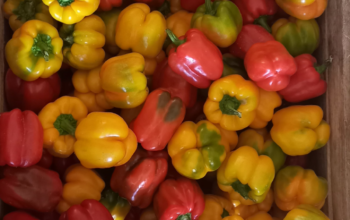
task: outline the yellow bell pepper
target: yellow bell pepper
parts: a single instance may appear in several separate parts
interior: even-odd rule
[[[311,205],[319,209],[323,207],[328,191],[328,187],[327,180],[321,177],[318,177],[313,170],[305,170],[301,167],[297,166],[288,166],[283,169],[277,174],[276,179],[274,183],[275,202],[279,209],[286,211],[292,210],[301,204]]]
[[[245,146],[241,147],[234,151],[229,153],[225,160],[219,169],[217,173],[217,181],[220,189],[226,192],[232,192],[233,190],[237,192],[245,199],[250,199],[255,203],[259,203],[263,202],[270,188],[272,182],[274,178],[275,174],[274,166],[272,160],[267,156],[263,155],[259,156],[256,150],[251,147]]]
[[[141,3],[136,3],[129,6],[122,11],[119,16],[116,28],[116,43],[121,49],[126,50],[130,49],[135,52],[137,52],[148,58],[153,58],[157,56],[161,50],[164,42],[166,38],[166,22],[164,16],[158,11],[154,11],[150,12],[150,9],[148,5]]]
[[[330,128],[328,123],[322,120],[323,116],[323,110],[318,106],[291,106],[278,111],[272,118],[273,126],[270,132],[272,138],[275,143],[283,149],[284,153],[293,156],[309,154],[312,150],[315,150],[325,146],[329,139],[330,133]]]
[[[96,15],[92,15],[85,18],[77,24],[73,25],[68,25],[64,24],[60,29],[60,37],[63,39],[64,43],[63,51],[64,61],[72,67],[77,69],[84,70],[90,70],[99,67],[104,62],[105,53],[102,47],[105,45],[105,34],[106,28],[104,23],[102,19]]]
[[[84,70],[79,70],[74,73],[72,79],[73,85],[75,89],[74,96],[80,99],[86,106],[89,112],[94,112],[105,111],[106,109],[110,109],[114,108],[106,102],[106,98],[101,86],[99,73],[100,71],[100,67],[88,71]]]
[[[189,121],[182,123],[171,139],[168,145],[168,151],[175,169],[183,176],[193,179],[201,179],[209,172],[217,170],[220,167],[226,156],[226,153],[230,151],[227,141],[222,137],[219,129],[213,124],[205,120],[199,122],[196,124]]]
[[[108,168],[125,164],[129,160],[136,150],[137,146],[137,140],[135,135],[132,130],[130,130],[122,118],[118,115],[113,113],[99,112],[93,112],[88,115],[78,126],[75,133],[77,140],[74,145],[74,151],[77,157],[80,161],[82,165],[88,168]]]
[[[271,121],[274,114],[274,109],[282,105],[282,100],[280,96],[277,92],[271,91],[267,91],[260,88],[259,89],[259,102],[258,106],[256,110],[256,116],[253,121],[249,126],[250,127],[256,129],[260,129],[266,127],[269,121]]]
[[[77,125],[83,119],[87,116],[88,112],[87,108],[81,100],[77,98],[65,96],[58,99],[54,102],[47,104],[41,111],[38,116],[40,120],[44,130],[44,148],[48,149],[51,154],[56,157],[65,158],[69,157],[73,152],[73,147],[76,140],[75,137],[75,132]]]
[[[33,81],[39,78],[47,78],[54,74],[61,68],[63,56],[61,51],[63,43],[55,27],[54,27],[48,23],[38,20],[30,20],[23,24],[21,28],[17,29],[13,35],[12,39],[9,40],[5,48],[5,56],[10,68],[13,72],[16,75],[22,79],[28,81]]]
[[[246,220],[273,220],[273,219],[270,214],[269,214],[266,212],[259,212],[245,219]]]
[[[72,166],[66,171],[65,182],[63,189],[62,197],[59,203],[56,208],[57,213],[61,213],[67,211],[71,206],[79,204],[85,200],[90,199],[99,201],[101,198],[101,193],[105,186],[104,181],[99,177],[97,173],[80,165],[81,164],[77,164]]]
[[[298,207],[294,209],[289,212],[288,213],[284,219],[285,220],[328,220],[330,219],[321,211],[312,206],[308,205],[299,205]]]
[[[66,24],[73,24],[81,21],[86,16],[88,16],[92,14],[96,11],[99,6],[100,2],[100,0],[43,0],[43,3],[48,6],[49,6],[49,10],[52,17],[58,21],[63,23]]]
[[[142,104],[145,100],[148,94],[147,80],[145,75],[143,74],[145,66],[145,62],[143,56],[137,53],[131,53],[125,55],[114,57],[106,61],[103,65],[100,72],[101,85],[105,93],[106,98],[110,105],[117,108],[134,108]]]
[[[214,195],[206,195],[204,196],[205,202],[205,208],[202,214],[199,218],[198,220],[237,220],[241,218],[233,218],[234,216],[234,211],[232,203],[228,200],[222,197]]]
[[[181,10],[168,17],[166,21],[167,25],[167,28],[171,30],[178,38],[185,35],[188,30],[191,29],[191,22],[193,15],[193,13],[188,13],[187,11]]]
[[[251,124],[255,117],[259,101],[259,91],[257,87],[253,82],[243,79],[243,77],[239,75],[230,75],[214,81],[209,89],[208,98],[205,103],[203,111],[209,121],[216,124],[220,123],[220,126],[226,130],[233,131],[241,130],[247,127]]]
[[[238,136],[236,131],[229,131],[224,129],[218,124],[216,124],[216,127],[219,129],[222,136],[228,143],[230,148],[230,151],[234,150],[236,148],[238,141]]]

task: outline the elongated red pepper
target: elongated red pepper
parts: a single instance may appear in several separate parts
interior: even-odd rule
[[[175,180],[173,179],[168,179],[161,184],[157,193],[154,198],[153,205],[156,215],[159,220],[196,220],[203,213],[205,206],[204,198],[203,193],[199,186],[195,181],[183,178]]]
[[[325,72],[328,64],[327,63],[322,65],[317,65],[317,60],[312,55],[308,54],[304,54],[294,58],[298,69],[296,73],[291,78],[290,82],[287,87],[279,92],[283,97],[286,101],[294,103],[304,101],[313,98],[317,97],[325,93],[327,89],[327,83],[323,80],[322,80],[320,75]]]
[[[5,216],[4,216],[3,220],[40,220],[36,218],[35,218],[32,216],[24,212],[19,211],[15,211],[10,213]]]
[[[33,165],[39,162],[42,156],[43,146],[43,129],[38,117],[34,112],[30,111],[26,111],[22,112],[18,109],[11,110],[13,111],[2,113],[0,116],[0,127],[2,131],[0,134],[0,166],[8,165],[14,167],[28,167]]]
[[[122,5],[123,4],[123,0],[100,0],[99,9],[103,11],[108,11],[112,9],[114,7],[118,7]]]
[[[143,148],[149,151],[158,151],[164,149],[174,133],[183,121],[185,114],[185,107],[181,99],[177,97],[173,97],[170,93],[162,89],[158,89],[149,94],[141,111],[137,117],[132,124],[131,127],[135,134],[138,140],[141,144]]]
[[[143,150],[144,149],[138,149],[134,154],[130,160],[124,165],[116,167],[112,176],[110,183],[112,190],[118,193],[122,197],[126,198],[130,202],[132,206],[136,206],[141,209],[146,208],[151,204],[154,194],[159,185],[163,182],[167,174],[168,166],[167,160],[168,156],[167,152],[163,151],[152,152]]]
[[[290,77],[296,73],[297,67],[293,57],[289,54],[285,47],[279,42],[275,41],[269,41],[264,43],[257,43],[252,46],[247,53],[244,61],[247,72],[250,79],[254,81],[261,88],[267,91],[279,91],[287,87],[290,81]]]
[[[168,62],[171,69],[176,73],[183,77],[188,82],[194,86],[198,88],[208,88],[213,80],[219,79],[222,75],[223,67],[222,55],[219,49],[210,41],[206,37],[202,32],[196,29],[190,29],[186,34],[178,39],[169,29],[167,32],[169,36],[172,41],[178,48],[172,48],[169,54]]]
[[[112,216],[108,210],[108,209],[99,202],[95,200],[85,200],[79,205],[74,205],[69,208],[66,212],[62,213],[59,219],[60,220],[113,220]]]

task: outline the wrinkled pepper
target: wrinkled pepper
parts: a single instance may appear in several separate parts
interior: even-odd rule
[[[168,17],[166,21],[167,27],[169,29],[175,34],[175,36],[179,38],[179,37],[184,36],[187,32],[187,31],[191,29],[191,22],[193,15],[194,14],[183,10],[181,10]]]
[[[155,213],[153,207],[149,207],[149,208],[143,210],[142,212],[139,220],[157,220],[156,214]]]
[[[104,62],[105,52],[102,47],[105,45],[105,37],[106,27],[102,19],[96,15],[92,15],[87,17],[86,17],[81,21],[76,24],[69,25],[65,24],[60,28],[60,36],[64,42],[63,51],[64,61],[72,67],[76,69],[83,70],[90,70],[100,66]]]
[[[222,55],[220,51],[213,43],[209,41],[201,31],[196,29],[190,29],[183,37],[178,38],[169,30],[167,30],[169,36],[171,41],[178,47],[171,49],[168,60],[169,65],[173,71],[181,76],[194,86],[198,88],[208,88],[210,85],[212,80],[216,80],[220,78],[222,74],[223,68]]]
[[[3,170],[3,177],[0,181],[0,199],[5,203],[19,209],[32,210],[40,212],[51,212],[59,202],[62,192],[62,184],[58,174],[55,172],[35,165],[27,168],[19,168],[5,167]]]
[[[176,180],[172,179],[167,179],[160,185],[159,189],[154,198],[153,203],[154,210],[158,219],[161,220],[177,219],[180,220],[197,220],[203,212],[205,207],[204,195],[199,186],[195,181],[183,178],[181,178]]]
[[[113,9],[113,7],[119,7],[123,4],[123,0],[100,0],[99,9],[103,11],[109,11]]]
[[[243,77],[239,75],[230,75],[215,81],[210,87],[207,100],[204,106],[204,112],[208,120],[213,123],[219,124],[224,129],[231,131],[236,131],[241,130],[247,127],[251,124],[255,117],[259,101],[259,91],[257,86],[251,81],[243,79]]]
[[[102,203],[109,211],[113,218],[113,220],[124,220],[131,208],[130,203],[124,198],[120,197],[117,193],[113,192],[113,190],[109,189],[105,189],[102,193],[100,203]]]
[[[236,220],[233,215],[234,215],[234,211],[232,203],[228,200],[222,197],[214,195],[209,195],[209,194],[204,196],[205,202],[205,208],[202,214],[199,218],[199,220]]]
[[[252,147],[244,146],[228,154],[226,159],[217,172],[217,181],[220,189],[226,192],[237,191],[245,200],[249,199],[256,203],[261,203],[265,199],[275,175],[274,165],[270,157],[263,155],[259,156],[256,150]]]
[[[96,220],[94,219],[103,220],[113,220],[112,216],[111,215],[107,209],[99,202],[94,200],[89,200],[89,199],[84,201],[79,204],[71,206],[66,212],[62,213],[59,219],[60,220],[78,220],[76,219],[83,220]]]
[[[119,108],[134,108],[142,104],[145,100],[148,94],[147,80],[144,74],[143,74],[145,66],[145,61],[142,55],[137,53],[131,53],[120,56],[117,56],[110,59],[105,62],[102,67],[100,73],[101,85],[105,93],[106,98],[108,103],[114,107]]]
[[[252,46],[248,51],[246,55],[244,60],[246,69],[249,77],[261,88],[267,91],[278,91],[286,88],[290,81],[290,77],[296,73],[297,67],[293,57],[289,54],[285,47],[278,41],[270,41],[263,43],[257,43]]]
[[[14,211],[16,212],[12,212],[4,216],[3,220],[40,220],[24,212],[20,211]]]
[[[235,74],[240,75],[245,79],[248,79],[248,77],[247,73],[245,69],[244,63],[242,59],[233,56],[233,55],[226,53],[227,54],[223,54],[223,58],[224,68],[222,75],[222,77]]]
[[[79,204],[85,200],[90,199],[94,200],[99,201],[101,197],[101,193],[105,186],[104,182],[98,175],[98,174],[91,170],[86,168],[79,164],[70,166],[66,172],[65,179],[64,177],[65,182],[61,199],[56,208],[56,211],[60,213],[66,212],[71,206]]]
[[[289,166],[284,168],[277,174],[276,179],[274,183],[274,194],[275,202],[279,209],[285,211],[289,211],[297,207],[298,205],[305,204],[313,206],[318,209],[321,209],[325,202],[328,192],[328,188],[327,179],[317,176],[313,170],[305,169],[301,167],[297,166]]]
[[[73,149],[75,141],[75,131],[77,126],[83,118],[87,116],[88,112],[87,108],[81,100],[77,98],[73,97],[63,96],[55,101],[46,105],[41,111],[38,116],[44,130],[44,148],[48,149],[51,154],[56,157],[67,158],[73,153]]]
[[[220,131],[222,138],[226,140],[228,142],[230,150],[231,151],[235,149],[237,145],[238,141],[238,136],[236,131],[229,131],[224,129],[218,124],[216,124],[216,126]]]
[[[306,220],[329,220],[329,218],[321,211],[312,206],[303,204],[304,205],[300,205],[294,209],[289,212],[288,213],[284,219],[285,220],[297,220],[301,219]]]
[[[296,156],[309,154],[313,150],[321,148],[328,142],[330,135],[330,126],[326,121],[322,120],[323,116],[323,110],[318,106],[311,105],[307,106],[292,106],[282,109],[275,113],[272,120],[273,126],[270,132],[272,138],[275,143],[280,146],[283,152],[291,156]]]
[[[168,168],[168,164],[167,160],[168,156],[165,151],[160,151],[154,152],[146,151],[142,149],[138,149],[131,158],[126,164],[122,166],[116,167],[113,174],[111,178],[110,185],[113,191],[117,192],[121,196],[125,198],[130,202],[132,206],[136,206],[143,209],[149,206],[152,202],[153,196],[158,187],[164,180],[167,174]]]
[[[204,4],[197,8],[196,12],[193,16],[191,23],[191,27],[198,29],[203,32],[208,39],[213,42],[216,46],[224,48],[229,46],[233,44],[236,40],[238,35],[242,28],[242,17],[240,11],[236,5],[232,2],[228,0],[222,1],[214,1],[212,4],[211,0],[205,0],[205,4]]]
[[[63,58],[61,49],[62,49],[63,42],[58,33],[55,27],[45,22],[38,20],[29,20],[16,30],[12,37],[7,43],[5,49],[5,55],[8,65],[15,75],[26,81],[33,81],[39,78],[47,78],[57,72],[61,67]]]
[[[327,7],[328,0],[280,0],[276,0],[277,5],[281,8],[288,14],[296,18],[303,20],[308,20],[316,18],[322,15],[325,10]]]
[[[84,119],[79,124],[76,130],[76,136],[77,140],[74,146],[74,151],[83,166],[90,168],[108,168],[125,164],[129,160],[136,150],[137,146],[137,140],[133,131],[128,128],[128,126],[122,118],[118,115],[113,113],[98,112],[91,113]]]

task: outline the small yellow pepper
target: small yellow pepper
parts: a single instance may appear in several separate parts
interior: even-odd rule
[[[191,22],[193,15],[193,13],[188,13],[187,11],[181,10],[168,17],[166,21],[167,25],[167,28],[171,30],[178,38],[185,35],[188,30],[191,29]]]
[[[201,216],[200,216],[198,220],[237,220],[241,218],[233,218],[234,216],[234,211],[233,206],[231,202],[225,198],[219,196],[213,195],[206,195],[204,196],[205,202],[205,208]]]
[[[302,220],[329,220],[329,218],[321,211],[312,206],[308,205],[299,205],[299,206],[289,212],[288,213],[284,220]]]

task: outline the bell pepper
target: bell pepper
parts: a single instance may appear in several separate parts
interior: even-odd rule
[[[177,12],[181,10],[182,10],[181,4],[181,0],[168,0],[170,3],[170,9],[171,13],[175,14]]]
[[[216,126],[220,131],[221,135],[229,145],[230,152],[236,148],[238,141],[238,136],[236,131],[229,131],[224,129],[218,124],[216,124]]]
[[[279,209],[285,211],[289,211],[295,208],[299,205],[304,204],[311,205],[318,209],[321,209],[325,202],[328,192],[328,188],[327,179],[317,176],[313,170],[305,169],[305,171],[302,167],[296,166],[288,166],[279,171],[274,182],[274,193],[275,202]]]
[[[106,11],[110,11],[114,8],[112,7],[119,7],[123,4],[123,0],[100,0],[99,6],[99,10]]]
[[[66,212],[62,213],[59,220],[78,220],[76,219],[83,220],[96,220],[94,219],[103,220],[113,220],[112,216],[111,215],[107,209],[99,202],[94,200],[89,200],[89,199],[84,201],[79,204],[71,206]]]
[[[318,106],[310,105],[308,106],[292,106],[282,109],[275,113],[272,120],[273,126],[270,133],[273,140],[287,155],[296,156],[309,154],[313,150],[315,150],[325,146],[329,139],[330,133],[330,127],[328,123],[323,120],[323,110]]]
[[[70,156],[73,152],[74,141],[76,141],[75,136],[75,132],[77,125],[81,120],[87,116],[88,111],[86,107],[83,102],[79,99],[74,97],[63,96],[55,101],[46,105],[41,111],[38,116],[44,130],[44,145],[43,143],[44,148],[48,149],[51,154],[56,157],[66,158]]]
[[[199,218],[199,220],[214,220],[212,219],[221,220],[235,220],[233,214],[234,216],[234,209],[232,203],[228,200],[222,197],[214,195],[209,195],[209,194],[204,196],[205,202],[205,208],[202,214]]]
[[[296,220],[300,219],[309,220],[329,220],[329,218],[321,211],[312,206],[303,204],[304,205],[300,205],[294,209],[289,212],[288,213],[284,219],[285,220]]]
[[[206,0],[180,0],[181,6],[181,8],[187,11],[194,12],[196,11],[198,7],[199,7],[206,2],[204,1]]]
[[[240,12],[237,6],[232,2],[227,0],[225,1],[214,1],[212,4],[211,0],[205,0],[205,4],[204,4],[197,8],[196,12],[193,16],[191,23],[191,27],[198,29],[203,32],[205,36],[217,46],[223,48],[227,47],[231,45],[235,42],[238,35],[242,28],[242,17]]]
[[[203,115],[203,110],[204,102],[200,100],[196,100],[194,106],[186,108],[186,114],[184,120],[185,121],[190,121],[197,122],[201,120],[197,120],[198,116]]]
[[[212,80],[216,80],[220,78],[222,74],[223,68],[222,55],[220,51],[213,43],[209,41],[201,31],[196,29],[190,29],[185,36],[178,38],[168,29],[167,32],[170,38],[177,48],[171,49],[168,60],[169,65],[172,70],[176,73],[183,77],[188,82],[194,86],[198,88],[208,88],[210,85]]]
[[[30,20],[23,24],[20,28],[16,30],[12,37],[7,43],[5,49],[5,55],[8,65],[15,75],[26,81],[33,81],[39,78],[47,78],[54,74],[61,68],[63,56],[61,51],[63,43],[62,39],[59,36],[56,28],[48,23],[38,20]]]
[[[53,156],[47,151],[49,150],[43,149],[42,154],[42,156],[40,160],[37,164],[37,165],[42,167],[48,169],[52,166],[53,162]]]
[[[149,207],[149,208],[143,210],[142,212],[139,220],[157,220],[156,214],[155,213],[153,207]]]
[[[149,6],[154,9],[154,8],[158,8],[162,6],[165,1],[166,0],[135,0],[135,2],[139,3],[143,3],[148,5]]]
[[[325,10],[327,6],[328,0],[292,0],[294,1],[286,0],[276,0],[277,5],[281,8],[288,14],[296,18],[303,20],[308,20],[316,18],[322,15]]]
[[[104,111],[107,109],[112,109],[113,107],[108,103],[106,99],[105,94],[101,86],[100,73],[100,67],[88,71],[84,70],[79,70],[74,73],[72,79],[73,84],[75,89],[74,96],[80,99],[86,106],[89,112],[95,112]]]
[[[0,181],[0,198],[3,202],[19,209],[33,210],[40,212],[47,212],[52,211],[59,202],[62,191],[62,184],[58,174],[55,172],[35,165],[27,168],[19,168],[5,167],[3,170],[3,177]]]
[[[57,73],[54,74],[48,78],[45,79],[41,78],[31,82],[25,81],[18,77],[9,69],[6,74],[5,88],[6,100],[8,104],[10,109],[18,108],[22,110],[30,110],[38,114],[44,106],[50,102],[55,101],[59,97],[60,93],[60,89],[61,83],[60,78]]]
[[[188,121],[183,123],[177,130],[171,139],[168,145],[168,153],[172,159],[172,163],[177,171],[184,176],[193,179],[201,179],[209,172],[217,170],[220,167],[226,156],[226,153],[230,151],[230,148],[227,141],[222,137],[219,129],[212,123],[203,120],[196,124],[193,122]]]
[[[133,123],[132,129],[135,133],[139,143],[141,143],[143,148],[149,151],[156,151],[163,150],[166,146],[175,132],[182,122],[184,118],[185,114],[185,107],[181,99],[177,97],[173,97],[170,93],[162,89],[157,89],[152,92],[147,98],[143,108]]]
[[[273,220],[273,217],[272,219],[271,215],[266,212],[259,212],[245,219],[248,220]]]
[[[104,62],[105,53],[102,47],[105,45],[105,37],[106,27],[102,19],[96,15],[92,15],[85,18],[76,24],[64,24],[60,29],[60,36],[64,42],[63,51],[64,61],[72,67],[76,69],[83,70],[90,70],[100,66]]]
[[[197,220],[203,212],[205,207],[204,195],[199,186],[195,181],[183,178],[181,178],[176,180],[172,179],[167,179],[160,185],[159,189],[154,198],[153,203],[154,210],[158,219],[161,220],[177,219],[180,220]]]
[[[79,164],[77,164],[70,167],[66,172],[65,179],[64,177],[65,182],[61,199],[56,207],[56,211],[60,213],[66,212],[71,206],[79,204],[85,200],[92,199],[98,201],[101,199],[101,193],[105,186],[104,181],[99,177],[97,173],[91,170],[86,168]]]
[[[154,194],[161,182],[163,182],[166,176],[168,168],[167,155],[166,151],[160,151],[154,152],[146,151],[142,149],[138,149],[131,158],[126,164],[122,166],[116,167],[113,174],[111,178],[110,185],[113,191],[117,192],[120,196],[126,198],[130,202],[132,206],[136,206],[142,209],[146,208],[151,204]]]
[[[234,56],[243,59],[245,58],[246,54],[253,44],[257,43],[261,43],[274,40],[274,37],[262,27],[258,25],[250,24],[248,24],[243,26],[241,32],[239,33],[237,38],[235,42],[229,48],[230,53]]]
[[[101,203],[108,209],[113,218],[113,220],[124,220],[131,208],[130,204],[129,203],[126,199],[121,197],[110,189],[107,189],[102,192],[102,194],[100,202]]]
[[[245,57],[245,66],[249,77],[261,88],[267,91],[278,91],[286,88],[290,81],[290,77],[296,73],[297,67],[293,57],[289,54],[285,47],[278,41],[269,41],[264,43],[257,43],[252,46],[248,51]]]
[[[116,43],[121,49],[126,50],[130,49],[134,52],[140,53],[145,57],[149,58],[153,58],[157,56],[161,50],[166,37],[166,23],[165,19],[162,14],[158,11],[154,11],[150,12],[150,9],[148,5],[141,3],[136,3],[129,6],[123,10],[119,16],[118,21],[116,27],[116,32],[115,39]]]
[[[328,65],[329,65],[329,60],[325,64],[319,65],[317,64],[317,60],[310,54],[304,54],[294,58],[298,68],[297,72],[291,78],[289,85],[278,93],[283,96],[286,101],[294,103],[303,101],[311,99],[319,96],[325,93],[327,89],[327,85],[326,81],[321,79],[321,75],[325,72]]]
[[[106,98],[108,103],[114,107],[119,108],[134,108],[142,104],[145,100],[148,94],[147,81],[146,77],[143,73],[145,67],[145,63],[144,59],[141,54],[135,53],[131,53],[120,56],[114,57],[106,61],[103,65],[100,72],[101,85],[105,93]]]
[[[187,31],[191,29],[191,22],[193,15],[194,14],[183,10],[180,10],[168,17],[166,21],[167,27],[169,29],[175,34],[175,36],[179,38],[179,37],[184,36],[187,32]]]
[[[76,154],[72,154],[72,155],[66,158],[62,158],[56,157],[53,158],[53,165],[52,170],[56,171],[60,175],[61,179],[64,179],[66,171],[69,167],[75,164],[79,163],[79,161],[75,155]]]
[[[14,211],[16,212],[12,212],[4,216],[3,220],[40,220],[24,212],[20,211]]]
[[[208,98],[205,103],[203,111],[210,122],[218,124],[224,129],[231,131],[236,131],[241,130],[247,127],[251,124],[255,117],[259,101],[259,91],[257,86],[253,82],[243,79],[243,77],[239,75],[229,75],[214,82],[209,89]]]
[[[257,152],[254,148],[248,146],[244,146],[228,154],[226,159],[217,172],[217,181],[220,189],[226,192],[237,191],[245,200],[249,199],[256,203],[261,203],[265,199],[275,175],[274,165],[270,157],[263,155],[259,156]]]
[[[133,120],[138,116],[141,111],[143,107],[143,104],[139,106],[131,109],[121,109],[120,114],[119,114],[124,120],[127,124],[129,126],[130,126]]]
[[[223,69],[222,77],[223,77],[235,74],[241,75],[244,79],[248,79],[248,76],[244,66],[244,63],[242,59],[235,57],[232,55],[227,53],[223,55],[224,71]]]
[[[11,110],[13,111],[2,113],[0,116],[0,127],[2,131],[0,134],[0,166],[7,165],[13,167],[29,167],[39,162],[42,156],[43,134],[43,129],[39,120],[36,114],[31,111],[26,111],[22,112],[18,109]]]

